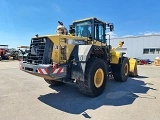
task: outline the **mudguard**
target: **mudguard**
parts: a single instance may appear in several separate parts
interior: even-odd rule
[[[84,81],[84,76],[86,64],[86,62],[88,59],[91,52],[93,48],[93,45],[76,45],[73,50],[70,57],[74,59],[71,61],[73,61],[71,69],[72,72],[71,77],[73,79]]]
[[[86,64],[88,60],[91,56],[91,54],[95,54],[95,55],[97,54],[98,56],[99,52],[104,54],[104,59],[106,59],[106,61],[107,61],[109,57],[108,56],[110,55],[107,55],[107,52],[105,52],[106,47],[104,46],[105,47],[93,45],[76,45],[73,50],[71,54],[70,58],[72,62],[71,73],[71,78],[74,79],[84,81],[84,77],[85,73]]]
[[[137,61],[135,59],[131,58],[129,60],[130,67],[129,72],[129,76],[134,76],[132,77],[138,76],[137,65]]]

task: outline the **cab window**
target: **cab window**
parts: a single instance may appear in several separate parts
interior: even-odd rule
[[[91,23],[89,22],[83,22],[81,23],[76,23],[75,26],[75,35],[81,37],[89,37],[91,34]]]
[[[104,29],[102,25],[100,24],[96,24],[95,27],[95,40],[103,42],[105,41],[104,33],[105,35],[104,30]]]

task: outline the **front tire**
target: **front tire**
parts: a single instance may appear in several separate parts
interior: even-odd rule
[[[122,59],[121,57],[119,61],[123,60],[122,61],[122,63],[119,62],[118,64],[113,64],[111,65],[112,71],[113,76],[115,80],[119,82],[123,82],[127,81],[129,74],[129,62],[128,58],[124,57]]]
[[[85,74],[84,77],[84,81],[78,81],[78,80],[76,81],[78,88],[79,91],[86,95],[94,97],[99,96],[104,91],[108,77],[108,72],[106,64],[102,59],[100,59],[93,57],[95,58],[90,58],[86,64]]]

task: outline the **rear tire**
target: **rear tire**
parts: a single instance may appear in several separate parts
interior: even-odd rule
[[[129,74],[129,62],[128,58],[124,57],[122,59],[121,57],[119,61],[123,60],[122,61],[122,63],[119,62],[119,64],[112,64],[111,67],[113,76],[115,80],[119,82],[123,82],[127,81]]]
[[[61,86],[65,84],[66,83],[60,82],[62,81],[49,80],[44,78],[45,81],[52,86]]]
[[[85,74],[84,77],[84,81],[77,80],[76,82],[78,87],[78,90],[84,94],[90,96],[95,97],[100,95],[104,91],[106,84],[108,76],[108,72],[106,64],[102,59],[100,59],[93,57],[94,58],[90,58],[86,64]]]

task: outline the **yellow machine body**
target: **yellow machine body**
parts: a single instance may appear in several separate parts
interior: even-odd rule
[[[105,46],[107,45],[102,43],[98,41],[95,41],[97,40],[90,42],[92,41],[87,42],[88,38],[84,37],[80,37],[82,38],[76,36],[70,35],[49,35],[45,36],[41,36],[44,37],[48,37],[54,44],[54,46],[52,52],[52,61],[57,63],[60,64],[66,63],[66,62],[69,58],[75,46],[74,44],[68,44],[67,40],[73,40],[71,39],[78,40],[76,41],[82,40],[86,41],[89,46],[89,44],[93,45],[100,46]],[[120,57],[121,59],[121,53],[115,50],[123,46],[124,42],[120,40],[119,45],[120,46],[110,49],[110,63],[113,64],[118,64],[119,62]],[[129,58],[129,65],[130,67],[129,72],[130,70],[129,74],[132,76],[136,76],[138,75],[137,70],[137,64],[135,59],[131,58]]]
[[[135,59],[131,58],[129,60],[130,69],[129,70],[129,75],[132,76],[138,76],[137,65],[137,61]]]
[[[87,38],[80,38],[76,36],[68,35],[49,35],[51,36],[47,36],[54,44],[54,46],[52,52],[52,59],[51,57],[52,61],[53,61],[60,64],[65,63],[69,58],[71,53],[74,48],[75,45],[73,44],[68,44],[68,40],[72,40],[73,39],[79,41],[77,40],[82,40],[86,41],[85,40],[87,41]]]
[[[128,78],[128,76],[136,76],[138,75],[137,71],[137,67],[136,60],[125,57],[123,53],[116,51],[117,49],[122,47],[124,43],[122,40],[117,47],[113,48],[110,44],[110,37],[106,41],[106,29],[110,29],[110,31],[113,31],[114,27],[113,23],[107,23],[97,19],[98,18],[89,18],[86,19],[75,21],[70,25],[69,34],[64,31],[63,22],[58,21],[62,28],[56,30],[60,30],[54,35],[49,35],[41,36],[37,35],[31,39],[31,42],[29,52],[25,61],[21,61],[19,66],[21,70],[26,72],[43,78],[48,83],[52,85],[57,85],[61,83],[71,82],[75,82],[81,92],[87,95],[92,96],[96,96],[100,95],[103,91],[105,87],[109,74],[112,74],[115,80],[121,82],[125,82]]]

